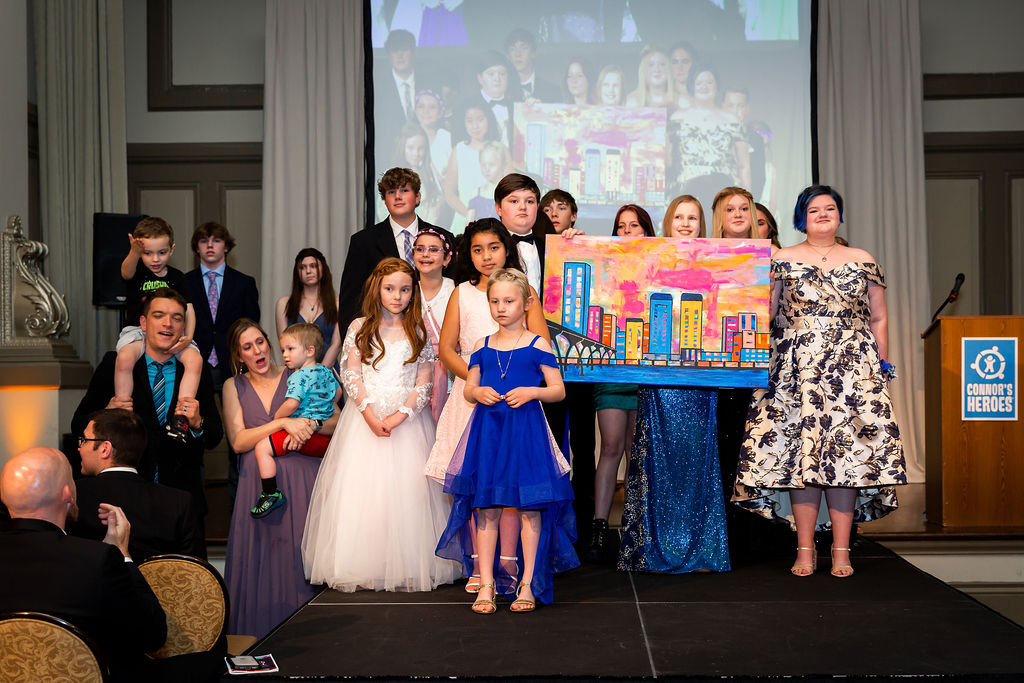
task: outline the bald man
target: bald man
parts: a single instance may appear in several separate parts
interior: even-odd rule
[[[15,455],[0,471],[0,496],[12,516],[7,528],[0,532],[0,612],[37,611],[60,617],[80,628],[95,641],[110,668],[114,680],[149,680],[146,652],[160,648],[166,639],[166,617],[158,601],[127,553],[131,526],[119,507],[101,504],[99,514],[107,530],[102,542],[70,537],[64,531],[68,518],[77,515],[75,487],[67,458],[57,449],[36,447]]]

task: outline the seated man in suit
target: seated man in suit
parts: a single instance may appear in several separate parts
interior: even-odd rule
[[[196,227],[191,238],[191,248],[199,258],[200,266],[184,274],[184,295],[195,309],[196,325],[193,337],[203,358],[209,363],[215,390],[219,391],[225,379],[232,375],[226,333],[231,324],[243,316],[260,322],[259,294],[254,278],[226,265],[226,256],[235,247],[235,240],[225,226],[215,222],[207,222]]]
[[[151,680],[145,653],[161,648],[166,638],[166,617],[150,587],[133,563],[128,550],[130,526],[121,509],[104,504],[99,513],[106,530],[103,542],[70,537],[64,532],[66,522],[77,514],[74,483],[67,458],[56,449],[36,447],[14,456],[0,472],[0,496],[13,516],[6,530],[0,530],[0,534],[0,612],[38,611],[67,620],[93,638],[117,681]],[[96,515],[96,509],[86,514]]]
[[[103,503],[118,506],[133,523],[129,551],[135,560],[141,562],[155,555],[171,553],[198,556],[202,554],[202,541],[196,537],[195,511],[191,494],[143,479],[138,473],[137,468],[146,446],[147,439],[145,426],[137,414],[121,409],[100,410],[92,415],[79,440],[79,449],[84,477],[76,482],[79,509],[84,512],[70,530],[74,536],[99,540],[105,536],[106,529],[94,512]]]
[[[360,316],[361,297],[364,284],[373,270],[382,259],[389,257],[403,258],[413,265],[413,243],[417,234],[421,230],[429,228],[442,233],[453,245],[455,238],[449,231],[419,220],[415,212],[420,200],[420,178],[413,170],[405,168],[392,168],[385,172],[378,183],[378,191],[385,204],[389,214],[387,219],[354,234],[351,238],[342,275],[339,296],[339,329],[344,337],[352,320]]]
[[[134,366],[134,390],[130,399],[114,397],[113,384],[115,354],[108,353],[96,369],[89,386],[72,419],[71,432],[82,435],[92,414],[104,408],[133,410],[142,419],[147,431],[147,444],[137,469],[142,478],[189,492],[197,508],[196,536],[204,540],[203,519],[207,511],[203,478],[203,456],[205,450],[215,447],[223,436],[222,422],[214,404],[212,382],[208,365],[204,365],[196,399],[178,399],[178,389],[182,375],[182,365],[169,352],[183,333],[185,300],[174,290],[163,288],[152,293],[145,302],[140,324],[145,336],[145,353]],[[169,437],[163,426],[175,411],[185,416],[189,425],[186,443],[182,444]],[[205,558],[205,547],[199,556]]]

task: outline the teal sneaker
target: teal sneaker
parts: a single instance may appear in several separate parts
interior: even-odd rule
[[[285,504],[286,499],[279,489],[270,494],[261,493],[256,505],[250,512],[254,518],[261,518],[266,516],[275,509]]]

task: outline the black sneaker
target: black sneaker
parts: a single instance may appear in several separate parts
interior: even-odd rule
[[[266,516],[275,509],[285,504],[286,498],[280,490],[277,490],[272,493],[261,493],[256,505],[250,512],[254,518],[261,518]]]
[[[165,428],[169,437],[181,443],[186,443],[190,427],[187,418],[182,415],[174,415],[171,421],[166,424]]]

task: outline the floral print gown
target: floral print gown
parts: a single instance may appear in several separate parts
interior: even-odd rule
[[[905,458],[876,344],[870,329],[869,285],[885,286],[883,274],[877,263],[851,262],[826,271],[810,263],[773,261],[773,277],[782,289],[772,328],[769,388],[754,391],[741,452],[732,502],[766,517],[793,522],[788,490],[809,485],[858,488],[853,521],[864,522],[883,517],[897,507],[894,485],[906,484]],[[827,508],[823,505],[818,518],[818,529],[828,528]]]

